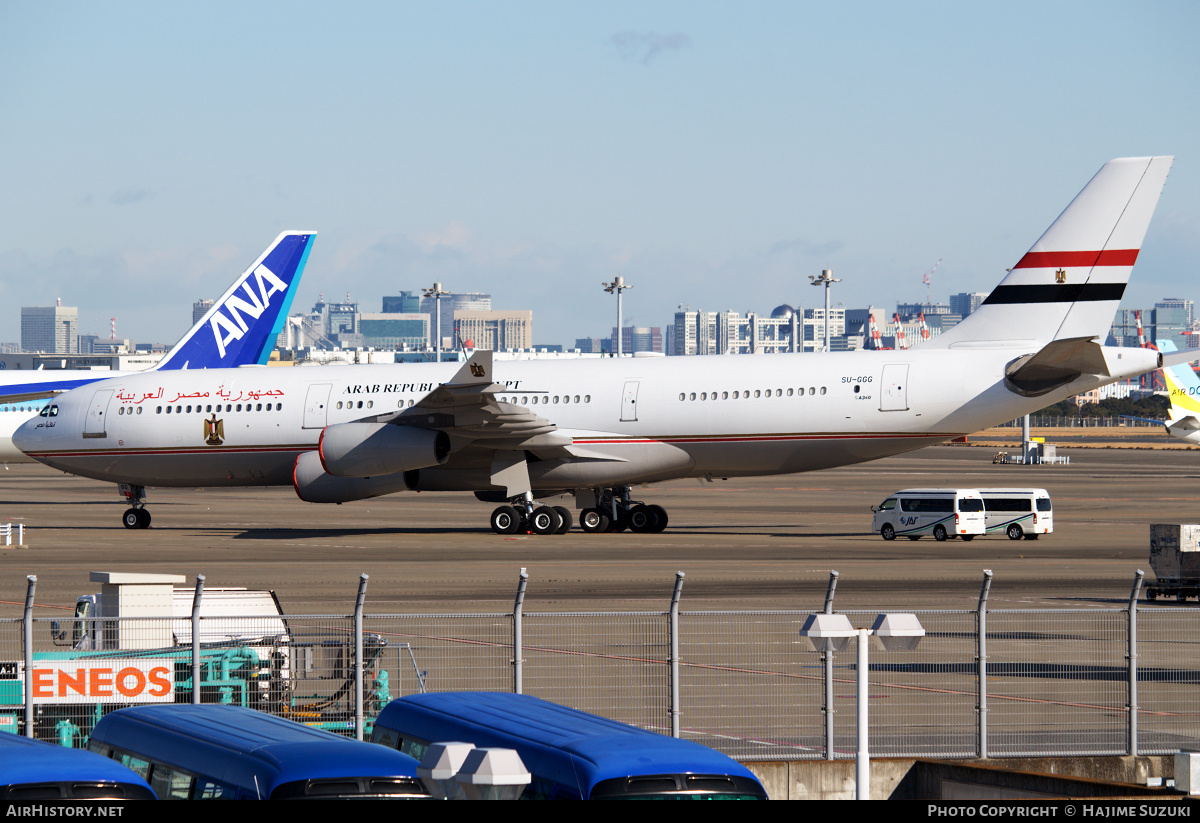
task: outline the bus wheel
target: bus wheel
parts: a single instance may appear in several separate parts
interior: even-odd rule
[[[1020,540],[1024,535],[1022,528],[1017,524],[1014,523],[1007,528],[1007,536],[1012,540]]]
[[[896,535],[894,527],[890,524],[884,524],[880,532],[882,538],[887,541],[891,541],[894,540]]]
[[[941,542],[946,540],[948,535],[945,527],[939,524],[933,528],[933,536],[936,541]]]

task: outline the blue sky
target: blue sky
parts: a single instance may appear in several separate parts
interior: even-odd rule
[[[830,266],[841,279],[834,302],[888,307],[925,297],[920,276],[941,257],[932,295],[989,290],[1106,160],[1120,155],[1175,154],[1176,160],[1123,305],[1139,308],[1167,295],[1200,300],[1200,5],[1193,2],[749,3],[662,2],[42,3],[0,2],[0,340],[18,340],[21,305],[79,305],[82,331],[106,335],[113,315],[121,337],[170,343],[187,328],[194,299],[217,295],[284,228],[319,232],[295,306],[349,296],[377,312],[380,296],[441,281],[452,291],[489,291],[497,308],[533,308],[535,343],[564,343],[609,332],[616,308],[599,283],[621,273],[636,287],[625,295],[626,322],[665,326],[680,303],[711,310],[766,311],[781,303],[816,305],[821,296],[807,278]]]

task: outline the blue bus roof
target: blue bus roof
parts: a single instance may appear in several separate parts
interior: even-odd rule
[[[150,787],[139,775],[119,763],[88,751],[68,748],[8,733],[0,733],[0,786],[13,786],[25,784],[74,782],[103,782],[137,786],[150,792]]]
[[[526,695],[485,692],[448,692],[407,695],[386,705],[374,726],[412,735],[426,742],[464,741],[483,747],[502,747],[516,749],[532,775],[558,783],[576,786],[585,799],[594,785],[606,779],[644,775],[693,774],[742,776],[758,782],[749,770],[728,756],[695,742],[669,737]]]
[[[351,739],[246,708],[212,704],[167,704],[124,708],[105,715],[95,726],[90,739],[149,759],[160,761],[227,785],[252,789],[257,785],[264,797],[281,784],[310,779],[371,776],[376,777],[416,777],[417,761],[397,751]]]

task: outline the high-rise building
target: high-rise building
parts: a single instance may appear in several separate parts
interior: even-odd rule
[[[459,311],[492,311],[491,295],[483,293],[448,293],[441,297],[439,302],[441,315],[440,331],[444,339],[453,334],[455,313]],[[430,316],[430,334],[435,335],[439,327],[436,314],[434,297],[421,297],[419,311]],[[530,339],[530,343],[522,348],[529,348],[532,344]]]
[[[417,313],[382,312],[384,313],[362,313],[358,315],[358,342],[363,346],[385,349],[392,348],[424,348],[429,340],[429,315]]]
[[[22,307],[21,312],[21,343],[23,351],[65,354],[78,354],[78,309],[74,307],[65,307],[58,305],[51,307]]]
[[[1190,333],[1194,319],[1194,301],[1177,298],[1165,298],[1161,301],[1156,302],[1153,313],[1154,337],[1156,341],[1171,341],[1179,349],[1195,348],[1194,340],[1195,336]]]
[[[608,352],[611,340],[603,338],[577,338],[575,342],[575,348],[581,352],[586,353],[601,353]]]
[[[453,326],[443,326],[442,330],[444,337],[450,329],[465,345],[469,340],[475,348],[496,350],[509,349],[532,349],[532,310],[506,311],[458,310],[454,312]]]
[[[200,321],[207,312],[211,309],[215,302],[213,299],[199,299],[193,305],[193,316],[192,321],[194,325]]]
[[[420,304],[421,298],[417,292],[403,291],[397,296],[383,296],[382,301],[382,313],[401,313],[408,314],[421,312]]]
[[[660,327],[643,327],[627,326],[622,328],[622,337],[620,351],[624,353],[645,352],[663,352],[662,339],[662,331]],[[616,344],[617,330],[614,326],[607,342],[609,351],[618,352]]]
[[[980,292],[978,293],[960,293],[951,295],[949,301],[950,313],[957,314],[962,318],[966,318],[981,305],[989,294]]]

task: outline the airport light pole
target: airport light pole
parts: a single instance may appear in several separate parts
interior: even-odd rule
[[[611,294],[615,292],[617,296],[617,356],[620,357],[623,353],[622,349],[623,333],[622,325],[623,321],[622,308],[622,291],[633,287],[625,283],[623,276],[616,276],[611,283],[602,283],[605,291]]]
[[[916,616],[910,613],[881,614],[877,616],[871,629],[854,629],[845,614],[811,614],[799,633],[812,650],[828,653],[844,649],[850,638],[856,638],[856,693],[857,715],[856,800],[870,800],[870,776],[868,695],[869,675],[868,644],[870,637],[874,637],[884,650],[915,650],[925,632]]]
[[[441,332],[440,297],[450,293],[443,290],[443,284],[439,282],[435,282],[432,288],[423,289],[423,296],[427,298],[432,297],[435,301],[435,311],[436,317],[435,324],[436,328],[435,335],[435,354],[436,362],[441,362]]]
[[[824,286],[825,290],[824,338],[824,349],[827,353],[830,349],[830,324],[829,320],[830,310],[830,287],[832,283],[841,282],[841,279],[832,277],[832,269],[823,269],[820,276],[810,276],[811,283],[815,286]]]

